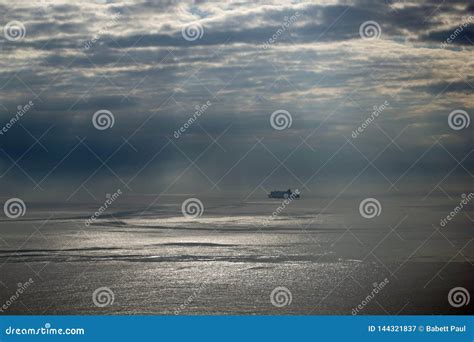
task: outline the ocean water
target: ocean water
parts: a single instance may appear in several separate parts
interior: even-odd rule
[[[451,314],[472,313],[472,303],[458,307],[451,306],[448,294],[453,287],[464,287],[473,294],[473,207],[468,206],[443,228],[439,221],[448,214],[457,203],[440,197],[423,201],[419,198],[380,198],[380,215],[365,219],[359,212],[360,198],[301,198],[282,206],[282,200],[261,198],[245,200],[242,195],[200,197],[203,206],[201,215],[193,218],[183,216],[181,205],[188,196],[162,197],[152,205],[153,197],[119,199],[89,226],[84,223],[101,204],[29,204],[27,214],[19,219],[3,219],[0,224],[0,304],[9,303],[0,314],[163,314],[167,315],[224,314],[266,315],[271,314]],[[16,298],[18,288],[25,285],[31,277],[32,283]]]

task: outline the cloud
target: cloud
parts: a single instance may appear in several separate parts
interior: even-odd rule
[[[74,5],[57,0],[46,6],[1,1],[2,25],[12,20],[22,21],[26,28],[25,38],[17,42],[2,39],[0,53],[1,125],[5,125],[15,115],[18,106],[32,100],[36,105],[1,138],[4,153],[0,154],[0,174],[9,171],[0,179],[30,191],[37,181],[45,185],[45,193],[57,191],[55,184],[68,194],[85,181],[88,187],[97,189],[132,180],[135,191],[166,188],[170,180],[190,166],[174,187],[187,187],[199,178],[199,188],[211,186],[221,178],[223,187],[255,187],[279,163],[276,157],[292,165],[277,174],[280,180],[287,176],[294,181],[311,179],[309,186],[316,186],[318,178],[312,175],[322,166],[329,184],[366,166],[364,155],[374,158],[385,148],[374,164],[393,182],[421,155],[425,156],[410,170],[419,177],[428,167],[434,175],[438,167],[449,168],[454,160],[439,146],[422,155],[438,138],[458,160],[465,158],[465,168],[473,168],[466,150],[472,128],[455,132],[446,124],[449,113],[458,108],[473,114],[472,87],[472,24],[457,32],[451,44],[440,46],[465,20],[472,7],[468,2],[457,1],[448,5],[428,1],[416,2],[329,1],[318,4],[302,2],[282,4],[278,2],[188,2],[127,1],[102,4],[92,1]],[[269,123],[271,114],[281,108],[292,114],[292,127],[283,131],[275,131]],[[391,104],[351,145],[346,141],[384,100]],[[94,129],[92,115],[99,109],[107,109],[114,114],[115,126],[103,131]],[[206,100],[213,103],[178,140],[172,136]],[[379,40],[365,40],[360,37],[360,25],[367,21],[376,21],[381,30]],[[202,37],[191,42],[183,37],[182,29],[192,23],[202,25]],[[376,168],[370,167],[367,173],[380,175]],[[10,156],[23,170],[11,164]],[[341,154],[333,155],[344,144]],[[229,171],[240,157],[239,165]]]
[[[440,31],[432,31],[422,37],[423,40],[425,40],[443,43],[447,43],[457,45],[472,45],[474,41],[474,25],[470,24],[465,26],[461,23],[459,26],[444,30]]]

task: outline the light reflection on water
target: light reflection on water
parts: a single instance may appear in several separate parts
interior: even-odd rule
[[[282,216],[273,217],[266,215],[251,215],[247,216],[222,216],[190,218],[186,218],[182,216],[170,217],[146,218],[134,218],[122,220],[125,224],[136,226],[164,226],[172,228],[175,227],[203,227],[214,228],[227,226],[238,227],[269,227],[298,226],[302,227],[315,224],[321,224],[328,219],[327,215],[319,215],[298,217]]]
[[[372,220],[365,219],[358,213],[358,201],[352,201],[326,209],[326,203],[305,200],[295,201],[274,219],[271,215],[281,202],[217,203],[204,199],[205,209],[202,217],[186,218],[181,215],[180,200],[171,206],[165,204],[149,209],[124,207],[109,211],[88,227],[83,226],[85,219],[90,216],[90,210],[62,212],[57,219],[46,219],[30,209],[28,220],[1,221],[0,258],[5,275],[1,280],[6,283],[5,298],[30,271],[30,267],[42,270],[43,282],[38,282],[21,300],[36,313],[97,313],[89,298],[96,288],[106,285],[114,290],[119,305],[108,308],[109,313],[170,314],[203,282],[209,285],[183,313],[266,314],[350,313],[351,308],[363,299],[374,282],[389,277],[392,285],[385,290],[386,296],[377,298],[386,307],[394,307],[398,310],[407,303],[407,294],[425,284],[442,267],[453,275],[443,273],[443,281],[430,283],[431,292],[424,289],[416,292],[416,297],[426,301],[417,306],[423,308],[431,304],[437,292],[436,285],[444,285],[447,279],[453,279],[453,285],[467,283],[472,266],[464,261],[473,259],[472,248],[467,248],[453,258],[456,252],[444,237],[460,248],[472,237],[472,224],[460,214],[456,222],[437,234],[432,226],[447,209],[433,206],[418,207],[412,206],[394,207],[383,200],[383,215]],[[270,291],[281,285],[291,288],[294,303],[283,311],[275,311],[269,300]],[[403,265],[396,274],[400,281],[391,277],[389,270],[393,272]],[[382,313],[375,307],[366,309],[368,313]],[[21,313],[22,306],[18,307],[11,313]],[[55,306],[48,311],[52,298]],[[41,227],[41,235],[34,227]]]

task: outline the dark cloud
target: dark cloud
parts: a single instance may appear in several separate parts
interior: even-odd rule
[[[439,42],[441,44],[466,45],[473,45],[474,41],[474,25],[472,24],[465,25],[461,23],[460,25],[451,28],[446,30],[436,31],[432,31],[427,34],[422,36],[421,39],[435,42]],[[472,20],[474,21],[474,17]]]
[[[470,78],[472,79],[464,80],[466,81],[442,82],[436,83],[419,86],[412,87],[411,89],[415,91],[423,91],[434,94],[447,93],[463,93],[470,94],[474,90],[472,86],[474,83],[474,79]]]
[[[472,126],[456,132],[447,123],[449,113],[458,108],[472,114],[472,25],[466,26],[449,45],[440,46],[463,22],[472,6],[462,0],[441,5],[435,2],[400,2],[346,1],[324,5],[297,3],[292,4],[204,2],[186,3],[149,1],[99,4],[92,2],[71,5],[59,0],[46,8],[1,3],[2,24],[12,20],[24,21],[27,30],[25,38],[19,41],[2,40],[0,67],[0,127],[8,124],[20,105],[33,101],[35,106],[0,137],[0,180],[4,189],[22,189],[43,194],[72,193],[83,183],[92,192],[129,182],[134,191],[151,192],[165,189],[174,178],[184,173],[172,190],[210,189],[216,181],[225,189],[253,188],[285,159],[285,165],[267,181],[273,184],[290,179],[300,187],[299,180],[309,180],[308,187],[316,189],[323,183],[336,184],[365,168],[368,159],[376,158],[363,177],[381,177],[380,172],[392,182],[405,173],[418,181],[426,175],[434,179],[457,165],[454,156],[470,171],[474,166],[469,147],[472,142]],[[279,109],[287,110],[292,116],[291,128],[276,131],[270,124],[270,114]],[[94,113],[102,108],[111,111],[114,117],[113,128],[97,130],[92,121]],[[381,28],[380,40],[361,39],[359,28],[365,21],[375,21]],[[201,39],[190,41],[183,38],[181,28],[193,22],[202,23],[204,32]],[[386,100],[391,104],[356,139],[351,134]],[[177,138],[173,136],[207,100],[213,104]],[[297,18],[282,31],[282,24],[297,13]],[[123,16],[115,22],[109,18],[117,11]],[[462,178],[466,171],[459,167],[453,173]],[[434,142],[440,140],[449,153]],[[382,184],[390,185],[382,176]]]

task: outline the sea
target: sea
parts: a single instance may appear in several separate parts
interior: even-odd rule
[[[179,194],[166,196],[152,195],[118,198],[102,210],[106,199],[87,203],[28,202],[24,215],[14,219],[3,216],[0,222],[0,315],[111,315],[361,315],[472,314],[473,303],[464,296],[474,294],[473,205],[466,206],[443,225],[441,221],[459,204],[459,199],[448,199],[444,196],[377,197],[371,208],[362,208],[363,197],[330,198],[302,196],[298,199],[272,199],[262,195],[246,198],[244,194],[231,193],[215,195]]]

